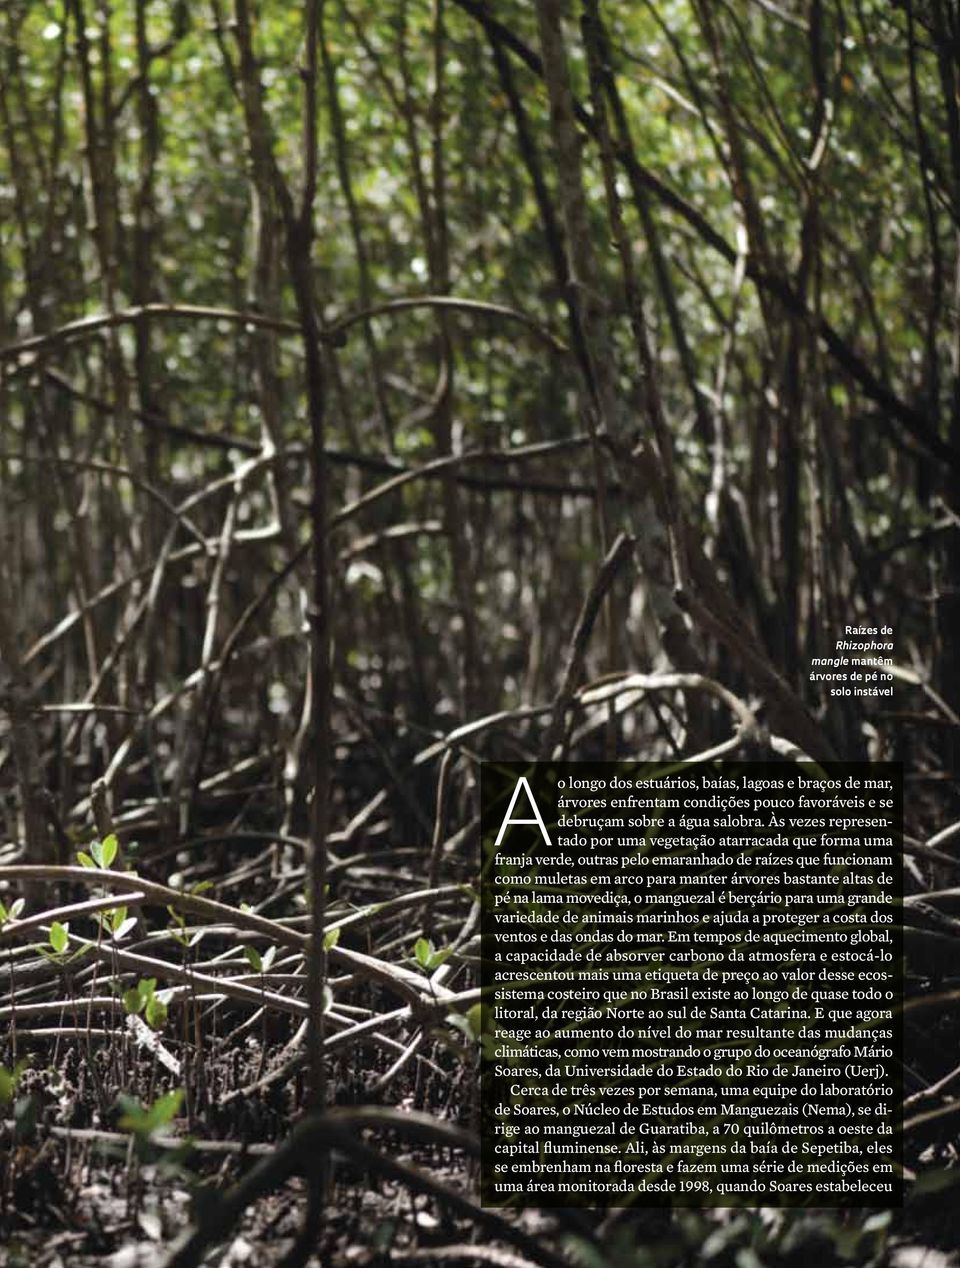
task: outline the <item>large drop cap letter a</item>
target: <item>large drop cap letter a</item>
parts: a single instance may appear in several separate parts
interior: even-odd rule
[[[499,848],[506,830],[511,824],[537,824],[547,845],[551,847],[551,842],[538,807],[526,778],[520,777],[517,783],[498,834],[494,848]],[[525,791],[534,815],[534,818],[517,818],[511,817],[521,791]]]

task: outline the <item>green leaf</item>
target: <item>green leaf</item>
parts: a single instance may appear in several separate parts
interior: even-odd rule
[[[78,851],[76,856],[79,863],[86,868],[95,868],[96,866],[93,858],[87,853],[83,851]]]
[[[325,951],[329,950],[336,945],[337,945],[341,931],[339,927],[328,930],[325,934],[323,941],[323,947]]]
[[[129,1014],[138,1014],[143,1008],[146,1002],[138,990],[133,987],[123,992],[122,1001],[125,1011]]]
[[[65,951],[69,943],[69,926],[58,921],[54,921],[51,926],[49,937],[49,943],[54,952],[61,954]]]
[[[117,1103],[122,1111],[122,1115],[118,1122],[119,1127],[129,1130],[135,1130],[132,1124],[134,1120],[142,1121],[145,1116],[145,1111],[138,1100],[125,1093],[121,1092],[116,1096]]]
[[[128,1012],[138,1013],[148,1006],[154,995],[157,983],[157,978],[141,978],[138,982],[136,987],[124,992],[122,997],[124,1006]]]
[[[244,946],[244,953],[247,960],[255,972],[262,973],[264,968],[262,956],[254,946]]]
[[[110,922],[110,926],[115,932],[124,922],[127,915],[127,909],[124,905],[113,910],[109,915]]]
[[[160,1097],[150,1107],[145,1108],[135,1099],[123,1094],[118,1097],[118,1101],[124,1112],[119,1120],[120,1129],[131,1131],[139,1136],[149,1136],[170,1124],[177,1114],[184,1099],[183,1089],[177,1089]]]
[[[155,1030],[161,1029],[167,1020],[168,1013],[167,1006],[152,992],[146,1003],[144,1015],[149,1026]]]
[[[136,917],[129,917],[113,930],[113,940],[117,942],[121,941],[126,935],[132,931],[136,924]]]
[[[414,958],[421,968],[427,971],[434,969],[443,963],[453,951],[452,947],[438,950],[434,946],[433,942],[424,937],[420,937],[414,945],[413,954]]]
[[[484,1033],[489,1029],[490,1021],[490,1006],[479,1001],[467,1011],[466,1018],[474,1039],[479,1040]]]
[[[116,835],[111,833],[102,841],[100,857],[98,861],[103,868],[110,868],[117,855],[119,847],[119,843]]]
[[[0,1105],[5,1105],[12,1101],[17,1089],[22,1074],[29,1064],[27,1058],[22,1058],[11,1070],[0,1064]]]
[[[165,1096],[154,1102],[150,1108],[150,1119],[151,1131],[155,1131],[161,1127],[168,1127],[180,1111],[180,1107],[184,1102],[184,1088],[177,1088],[172,1092],[167,1092]]]

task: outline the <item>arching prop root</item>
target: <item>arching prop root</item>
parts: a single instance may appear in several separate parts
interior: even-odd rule
[[[401,1162],[366,1143],[360,1136],[364,1128],[394,1129],[413,1141],[425,1144],[460,1149],[477,1158],[480,1144],[474,1135],[422,1113],[404,1113],[379,1107],[367,1109],[334,1110],[302,1120],[276,1150],[260,1161],[204,1215],[199,1225],[185,1233],[171,1250],[164,1268],[199,1268],[209,1247],[227,1238],[249,1205],[296,1174],[307,1172],[335,1150],[374,1176],[394,1181],[440,1202],[455,1215],[471,1221],[489,1237],[508,1243],[542,1268],[567,1268],[565,1261],[519,1227],[453,1190],[420,1169]]]

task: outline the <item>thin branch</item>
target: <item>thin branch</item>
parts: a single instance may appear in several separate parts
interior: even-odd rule
[[[213,306],[157,302],[89,316],[65,324],[52,331],[35,335],[0,348],[0,361],[13,361],[55,347],[87,338],[100,332],[134,324],[146,318],[214,321],[268,330],[294,337],[301,333],[299,324],[295,321],[250,310],[238,310]],[[376,317],[423,309],[449,310],[479,316],[497,317],[523,325],[559,354],[567,352],[566,345],[546,327],[534,318],[506,305],[471,299],[439,295],[422,295],[390,300],[341,317],[320,328],[317,333],[318,340],[334,347],[341,347],[347,331]]]

